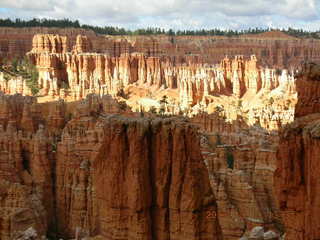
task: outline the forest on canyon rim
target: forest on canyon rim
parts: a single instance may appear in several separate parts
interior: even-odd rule
[[[259,239],[314,240],[320,238],[319,222],[320,198],[317,192],[320,130],[320,64],[320,42],[310,34],[295,35],[284,31],[259,31],[220,37],[209,34],[132,34],[115,36],[98,34],[94,27],[81,28],[74,22],[65,20],[68,28],[62,28],[63,21],[11,21],[0,20],[0,41],[0,239],[77,239],[210,240],[219,239],[232,240]]]

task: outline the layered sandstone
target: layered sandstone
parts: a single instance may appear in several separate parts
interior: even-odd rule
[[[300,70],[297,74],[297,77],[299,77],[299,81],[297,81],[298,96],[298,100],[295,111],[295,117],[300,117],[305,116],[309,114],[316,113],[320,112],[320,66],[313,63],[304,64]]]
[[[15,108],[15,103],[5,101],[0,117],[4,122],[5,129],[12,125],[29,136],[30,147],[25,150],[29,175],[36,176],[32,186],[37,186],[45,214],[44,226],[38,228],[36,219],[29,225],[40,235],[47,230],[64,238],[100,237],[114,239],[162,239],[166,238],[189,239],[236,239],[248,237],[260,227],[264,228],[258,232],[277,239],[283,231],[279,208],[275,203],[273,175],[276,167],[276,146],[278,139],[275,133],[267,130],[277,129],[293,120],[296,91],[296,83],[292,71],[273,69],[261,66],[254,54],[249,58],[237,55],[233,60],[226,57],[217,65],[206,65],[198,56],[149,56],[156,53],[131,53],[129,48],[121,55],[94,53],[94,44],[87,36],[78,36],[72,48],[67,38],[55,35],[37,35],[34,39],[34,47],[28,55],[36,65],[39,72],[38,84],[41,89],[38,99],[52,100],[63,99],[74,102],[66,103],[61,100],[55,103],[25,104]],[[186,116],[196,116],[190,120],[201,128],[201,145],[200,149],[197,131],[184,121],[174,119],[156,120],[131,118],[136,115],[153,116],[146,112],[153,106],[157,106],[159,114],[182,114]],[[28,96],[28,90],[15,79],[2,79],[0,86],[6,93],[20,93]],[[129,112],[124,102],[140,113]],[[107,113],[120,113],[128,117],[112,116]],[[20,236],[28,230],[27,226],[21,227]],[[120,105],[107,94],[123,101]],[[13,234],[9,228],[5,236]],[[7,115],[14,122],[10,125]],[[36,134],[41,141],[35,140]]]
[[[262,227],[266,231],[273,231],[278,236],[283,233],[282,223],[276,203],[274,194],[273,181],[273,175],[276,168],[276,157],[277,135],[271,134],[259,126],[249,127],[241,117],[231,123],[226,123],[225,120],[216,114],[209,115],[204,114],[196,116],[191,120],[202,128],[202,138],[201,140],[202,152],[209,174],[211,186],[217,198],[218,213],[218,217],[223,235],[225,239],[235,240],[241,238],[249,237],[251,230],[258,226]]]
[[[1,191],[0,232],[1,239],[39,239],[46,234],[67,239],[99,236],[103,239],[209,239],[221,239],[220,225],[216,217],[216,201],[210,186],[209,178],[201,154],[197,129],[185,121],[177,118],[161,119],[151,119],[114,115],[110,113],[121,113],[120,105],[109,96],[100,97],[95,95],[90,95],[80,102],[66,103],[62,101],[39,104],[34,97],[11,96],[1,95],[0,102],[0,163],[1,167],[0,176]],[[215,216],[207,220],[208,212]]]
[[[234,60],[226,58],[222,61],[219,67],[209,67],[197,62],[197,58],[189,59],[182,59],[180,58],[178,62],[169,57],[149,57],[143,54],[123,55],[120,57],[111,57],[107,55],[95,54],[80,54],[91,50],[91,42],[86,36],[78,36],[76,45],[74,47],[74,54],[55,54],[64,52],[59,49],[64,48],[57,44],[56,48],[51,50],[47,47],[46,52],[52,54],[40,54],[43,49],[42,44],[39,49],[35,43],[29,55],[33,60],[40,72],[40,75],[47,75],[46,86],[51,84],[54,85],[54,78],[57,78],[55,84],[59,86],[62,81],[67,81],[72,90],[78,88],[78,91],[85,94],[93,92],[98,94],[109,93],[114,94],[122,88],[132,83],[136,83],[140,85],[146,84],[149,86],[171,88],[179,90],[180,100],[183,106],[193,105],[200,101],[204,101],[204,97],[216,94],[233,94],[239,98],[249,91],[254,95],[262,89],[269,91],[279,88],[292,94],[295,90],[293,78],[285,69],[280,76],[274,69],[263,68],[257,65],[257,60],[254,55],[248,60],[243,58],[243,56],[236,56]],[[45,35],[43,38],[50,38],[53,43],[57,37]],[[67,76],[59,77],[57,71],[67,73]],[[42,37],[36,34],[34,42],[36,42]]]
[[[215,212],[215,201],[209,183],[205,167],[201,160],[199,149],[197,153],[193,152],[193,140],[196,136],[196,132],[184,126],[186,124],[173,125],[172,120],[164,121],[129,120],[124,118],[110,117],[104,120],[96,121],[81,117],[79,121],[71,121],[66,127],[62,135],[62,141],[58,145],[56,190],[57,194],[57,209],[58,231],[72,237],[77,227],[89,235],[98,234],[109,239],[165,239],[169,238],[186,239],[219,239],[218,219],[206,220],[206,212]],[[188,134],[191,142],[183,141]],[[200,168],[193,168],[198,164],[203,166]],[[187,151],[182,156],[180,151]],[[185,144],[185,149],[180,147]],[[80,157],[79,151],[83,152]]]
[[[183,36],[173,37],[174,45],[178,46],[178,52],[186,54],[198,54],[202,56],[205,62],[212,62],[216,63],[226,55],[232,58],[237,55],[256,55],[262,65],[266,66],[270,66],[278,68],[295,68],[305,61],[313,61],[318,62],[320,61],[319,40],[315,39],[305,39],[293,38],[289,36],[281,35],[270,37],[265,34],[263,35],[251,35],[236,37],[219,37],[197,36]]]
[[[5,151],[15,151],[17,163],[22,160],[23,170],[16,172],[6,166],[14,158],[10,157],[4,160],[4,176],[9,179],[8,187],[17,179],[24,179],[20,185],[30,184],[32,193],[36,193],[43,213],[40,217],[32,209],[26,225],[18,224],[14,233],[7,220],[3,236],[22,236],[35,233],[40,236],[47,232],[63,238],[158,239],[244,239],[278,239],[283,230],[281,216],[290,229],[290,219],[275,204],[273,176],[277,163],[276,148],[278,141],[277,132],[269,131],[280,128],[293,120],[296,97],[296,82],[292,71],[263,67],[254,55],[249,57],[237,56],[232,59],[225,57],[216,65],[209,65],[197,56],[157,56],[159,50],[157,44],[152,44],[154,50],[145,54],[144,43],[134,42],[140,52],[132,53],[132,39],[118,42],[103,53],[94,53],[95,45],[89,36],[77,36],[74,40],[56,35],[35,35],[34,47],[28,55],[36,65],[39,72],[38,84],[41,89],[37,100],[54,102],[37,104],[33,98],[13,97],[3,97],[0,115],[4,131],[20,131],[20,137],[14,142],[22,142],[18,150],[7,147]],[[310,90],[300,88],[317,83],[317,77],[313,77],[312,83],[297,82],[299,98],[305,100],[302,105],[300,101],[295,114],[305,115],[318,109],[317,103],[308,108],[309,99],[316,99]],[[8,81],[0,76],[0,89],[10,94],[15,93],[29,95],[24,80],[12,79]],[[145,113],[155,106],[159,115],[174,114],[194,116],[190,121],[200,127],[201,145],[199,145],[199,133],[184,120],[173,118],[163,119],[137,118],[138,115],[152,117],[153,113]],[[27,197],[21,197],[19,208],[28,204]],[[6,202],[4,207],[16,211],[9,203],[14,197]],[[288,196],[285,189],[280,195],[283,200]],[[109,94],[123,102],[118,104]],[[127,105],[139,113],[129,111]],[[291,148],[286,154],[295,153]],[[292,229],[286,236],[292,236]],[[284,189],[288,186],[281,183]]]
[[[320,121],[319,106],[317,99],[319,95],[319,79],[320,75],[318,71],[319,65],[309,64],[311,65],[305,65],[297,81],[298,101],[295,114],[296,120],[282,131],[277,156],[278,160],[277,165],[277,171],[275,177],[275,185],[277,189],[277,195],[282,217],[284,221],[286,229],[286,239],[308,240],[320,238],[319,206],[320,200],[317,191],[319,186],[318,175],[318,168],[320,143],[319,138],[319,126]]]
[[[238,114],[246,115],[247,122],[252,125],[257,123],[268,129],[277,129],[293,120],[293,107],[296,95],[294,75],[292,71],[263,68],[253,54],[249,59],[242,56],[236,56],[233,60],[225,57],[219,65],[209,66],[196,57],[173,58],[169,57],[151,57],[142,53],[124,54],[119,57],[113,57],[105,54],[89,53],[92,44],[89,39],[83,36],[78,36],[76,44],[72,53],[57,53],[56,49],[50,53],[43,53],[35,47],[28,55],[36,65],[39,71],[39,85],[41,89],[41,95],[74,100],[85,98],[87,94],[95,93],[101,95],[110,94],[114,96],[127,92],[125,100],[132,109],[139,111],[148,111],[153,104],[159,110],[161,106],[157,102],[165,95],[169,95],[169,103],[166,107],[166,112],[176,114],[182,112],[190,116],[195,115],[204,111],[210,113],[214,112],[217,106],[224,108],[227,119],[235,120]],[[51,36],[52,41],[56,36]]]
[[[202,111],[213,112],[217,104],[216,96],[233,96],[223,106],[229,113],[236,112],[230,109],[238,106],[239,99],[244,102],[249,122],[253,124],[256,120],[265,128],[274,129],[291,121],[293,117],[291,110],[295,99],[295,84],[293,73],[286,70],[278,70],[261,67],[253,54],[249,59],[237,55],[234,59],[224,58],[219,65],[209,66],[196,57],[173,58],[169,57],[151,57],[142,53],[124,54],[119,57],[112,57],[106,54],[88,53],[92,48],[90,40],[84,36],[78,36],[72,53],[63,53],[61,44],[55,44],[55,48],[43,52],[43,46],[35,47],[28,55],[36,65],[39,71],[39,83],[42,95],[47,96],[65,98],[76,100],[84,98],[92,92],[101,95],[110,94],[115,96],[124,91],[130,92],[127,103],[133,108],[148,109],[145,103],[157,100],[149,97],[143,102],[136,98],[140,91],[149,91],[146,95],[160,95],[171,94],[170,107],[166,110],[177,115],[181,110],[189,115],[197,114]],[[47,35],[41,38],[51,38],[51,42],[55,42],[56,36],[52,35]],[[35,36],[35,43],[40,37]],[[280,100],[273,104],[275,98]],[[287,96],[281,101],[282,96]],[[263,108],[264,104],[268,107]],[[273,102],[265,104],[269,101]],[[234,119],[230,116],[226,117]]]
[[[76,54],[77,53],[92,52],[92,44],[90,40],[89,40],[87,36],[78,35],[76,41],[76,43],[73,48],[73,50]]]
[[[36,52],[37,53],[66,53],[68,49],[67,41],[67,37],[66,36],[52,35],[48,34],[42,35],[43,34],[38,34],[33,37],[32,47],[32,51]]]
[[[29,97],[13,96],[6,96],[0,95],[0,102],[1,109],[0,118],[0,163],[1,167],[0,181],[1,186],[0,237],[5,240],[14,239],[18,239],[21,234],[30,227],[36,229],[37,233],[36,239],[40,239],[41,235],[44,235],[49,222],[47,213],[52,212],[52,201],[50,191],[51,175],[52,167],[49,162],[50,150],[49,146],[41,132],[28,131],[26,132],[21,131],[22,126],[27,129],[34,130],[25,115],[27,110],[30,118],[30,106],[34,107],[34,99]],[[37,184],[36,188],[33,184]]]
[[[215,63],[219,63],[222,58],[227,55],[232,58],[238,55],[256,55],[262,65],[280,68],[293,68],[297,67],[304,61],[320,62],[320,47],[319,40],[315,39],[302,39],[291,37],[282,33],[275,32],[249,35],[237,37],[205,36],[168,36],[164,35],[146,36],[109,36],[97,35],[91,30],[78,29],[66,28],[68,29],[54,28],[0,28],[0,51],[1,55],[10,58],[14,56],[21,57],[25,55],[32,47],[32,39],[34,34],[55,34],[66,35],[71,40],[67,48],[71,50],[76,41],[76,36],[80,34],[86,36],[91,40],[94,52],[105,53],[118,57],[122,54],[130,54],[135,52],[139,52],[143,53],[147,56],[176,56],[180,57],[197,55],[205,62],[210,64]]]
[[[44,28],[40,27],[28,28],[14,28],[2,27],[0,30],[0,57],[11,58],[16,57],[20,58],[24,57],[26,53],[32,49],[33,45],[33,41],[34,35],[41,34],[47,34],[60,35],[67,36],[70,41],[68,45],[67,44],[67,49],[71,49],[71,47],[75,44],[77,35],[81,34],[95,38],[95,33],[89,30],[69,28],[68,29],[58,28]]]
[[[0,27],[0,57],[11,59],[14,58],[23,58],[27,52],[31,50],[34,44],[33,36],[38,34],[45,35],[49,34],[52,35],[56,35],[67,36],[68,40],[69,40],[65,46],[66,51],[71,51],[76,44],[78,35],[84,36],[90,39],[94,52],[105,53],[114,56],[120,56],[121,54],[137,52],[143,52],[151,56],[159,55],[161,53],[157,49],[159,44],[156,39],[152,40],[146,38],[142,41],[138,41],[138,43],[132,43],[124,38],[114,38],[110,36],[97,35],[91,30],[72,28],[45,28],[41,27],[21,28]]]

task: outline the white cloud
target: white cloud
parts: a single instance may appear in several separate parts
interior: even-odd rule
[[[16,0],[0,0],[0,6],[1,8],[5,8],[22,9],[27,11],[30,10],[37,10],[42,11],[47,10],[53,10],[53,6],[55,5],[55,1],[54,0],[36,1]]]
[[[193,28],[210,28],[219,27],[228,28],[265,27],[269,26],[280,27],[294,26],[299,27],[309,27],[316,28],[320,20],[318,0],[207,0],[121,0],[117,1],[113,0],[34,0],[0,0],[0,8],[6,8],[7,12],[1,13],[2,17],[21,18],[43,17],[54,18],[64,18],[79,19],[82,23],[104,25],[117,25],[132,28],[150,26],[159,26],[159,27],[188,29]]]

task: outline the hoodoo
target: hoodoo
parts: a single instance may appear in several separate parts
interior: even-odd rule
[[[244,31],[228,30],[175,31],[152,28],[127,31],[122,28],[81,25],[79,21],[46,19],[20,20],[0,19],[0,38],[0,240],[262,240],[320,240],[320,198],[316,192],[320,186],[318,165],[320,150],[320,65],[319,33],[293,29],[265,31],[257,28]],[[112,16],[115,22],[125,12],[132,19],[123,2],[113,5],[118,12]],[[151,6],[145,3],[151,13],[164,12],[160,5]],[[73,5],[71,1],[51,7],[60,14],[64,5]],[[37,12],[43,3],[30,6],[30,12]],[[292,16],[301,16],[296,2]],[[191,3],[193,7],[204,6],[201,1]],[[134,12],[138,9],[133,0],[130,6]],[[174,0],[168,9],[176,7]],[[6,14],[6,9],[0,8],[0,12]],[[222,6],[215,2],[218,11]],[[84,4],[79,1],[74,7]],[[282,9],[280,2],[276,9]]]

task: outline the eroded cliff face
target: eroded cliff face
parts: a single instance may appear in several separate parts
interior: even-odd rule
[[[320,122],[319,105],[317,100],[319,96],[319,88],[320,84],[319,79],[318,65],[308,64],[303,68],[297,81],[298,101],[295,114],[296,120],[282,131],[278,151],[277,171],[275,177],[275,183],[279,205],[286,229],[286,239],[310,240],[320,238],[319,205],[320,201],[317,189],[319,188],[318,173],[319,152],[320,146],[319,136]]]
[[[1,173],[0,177],[1,189],[0,235],[3,240],[32,236],[22,239],[39,239],[47,233],[65,238],[77,238],[99,236],[103,239],[211,239],[221,239],[220,225],[217,219],[216,201],[210,185],[209,178],[201,154],[197,129],[185,121],[177,118],[161,119],[152,119],[128,117],[129,112],[122,115],[113,115],[109,113],[121,113],[121,106],[108,96],[100,97],[93,94],[80,102],[66,103],[62,101],[38,104],[33,97],[11,96],[1,95],[0,104],[0,121]],[[213,215],[210,219],[206,218],[209,213]]]
[[[53,91],[57,95],[62,81],[67,81],[75,98],[80,98],[89,93],[94,92],[98,94],[110,93],[115,94],[121,89],[129,84],[135,83],[142,85],[154,86],[158,90],[160,87],[178,89],[180,96],[180,101],[183,106],[193,105],[200,101],[204,101],[204,97],[216,94],[232,94],[240,98],[249,91],[255,94],[262,89],[270,91],[278,87],[291,93],[295,91],[293,79],[287,71],[283,71],[281,76],[273,69],[262,68],[257,64],[257,60],[254,55],[249,59],[244,59],[243,56],[237,56],[233,61],[226,58],[221,62],[220,66],[208,67],[198,62],[196,58],[180,58],[178,62],[169,57],[149,57],[143,54],[123,55],[119,57],[111,57],[107,55],[90,53],[92,49],[90,40],[84,36],[78,36],[74,47],[73,54],[65,53],[65,46],[66,38],[53,35],[35,35],[33,47],[29,55],[40,71],[40,84],[48,91]],[[63,71],[64,78],[59,76]]]
[[[95,43],[89,36],[65,37],[51,34],[34,36],[33,48],[28,54],[39,70],[38,84],[41,89],[36,101],[31,97],[3,97],[0,118],[3,126],[3,151],[12,152],[3,161],[8,187],[19,178],[22,190],[16,190],[21,197],[12,196],[3,206],[11,211],[14,220],[16,210],[23,208],[30,212],[24,226],[18,217],[18,225],[9,225],[13,223],[2,215],[3,239],[35,234],[39,237],[47,232],[64,238],[121,239],[247,239],[278,239],[283,232],[282,217],[288,231],[286,237],[301,236],[307,211],[306,205],[295,203],[304,198],[305,188],[302,183],[291,186],[292,182],[287,176],[305,181],[297,167],[306,169],[301,157],[305,152],[312,141],[301,143],[311,134],[318,134],[314,117],[302,121],[298,128],[308,127],[303,136],[298,129],[291,132],[299,137],[286,142],[287,135],[281,137],[280,150],[287,144],[299,143],[298,148],[290,147],[276,154],[279,139],[276,130],[293,121],[294,115],[301,116],[317,111],[318,79],[310,67],[301,72],[311,72],[309,76],[297,82],[299,102],[295,113],[296,83],[292,71],[271,69],[261,66],[254,55],[248,58],[237,56],[233,59],[225,58],[217,65],[207,65],[199,56],[157,56],[158,48],[155,43],[151,53],[144,53],[147,42],[134,42],[140,53],[131,53],[130,47],[123,53],[119,48],[115,54],[95,53]],[[0,75],[0,89],[8,94],[19,93],[29,96],[30,90],[21,78],[6,79]],[[189,121],[200,127],[200,132],[179,118],[165,119],[167,113],[193,117]],[[39,202],[36,207],[29,207],[26,190],[36,195]],[[6,146],[8,131],[18,132],[13,144]],[[155,119],[151,110],[155,105],[159,113],[164,119]],[[15,198],[21,199],[15,209],[9,202]],[[122,46],[134,43],[129,38],[118,43]],[[299,227],[291,216],[293,212],[299,217]],[[275,184],[279,197],[279,207],[274,192]],[[22,166],[16,162],[13,168],[11,161],[22,162]],[[275,181],[272,177],[278,167]],[[152,118],[138,118],[138,115]],[[316,154],[313,148],[310,154]],[[118,103],[113,98],[123,101]]]
[[[224,239],[248,239],[252,232],[257,228],[261,228],[261,235],[258,239],[270,239],[268,238],[263,238],[263,234],[272,233],[274,239],[278,239],[283,232],[282,221],[276,203],[273,184],[273,177],[276,167],[276,151],[278,139],[276,132],[269,132],[258,125],[254,126],[250,126],[239,116],[237,120],[229,123],[217,114],[203,114],[197,116],[192,119],[193,122],[201,127],[201,137],[202,154],[205,160],[209,174],[211,186],[217,199],[218,212],[218,216]]]
[[[301,39],[292,37],[275,31],[272,37],[272,32],[269,33],[236,37],[219,37],[183,36],[174,38],[175,44],[185,53],[198,54],[203,57],[205,62],[217,62],[226,55],[233,57],[237,55],[248,55],[255,54],[263,66],[271,66],[279,68],[285,68],[298,67],[304,61],[310,61],[319,62],[319,40],[313,39]]]
[[[78,36],[72,52],[64,52],[69,39],[55,35],[35,35],[33,49],[28,55],[36,65],[39,71],[38,85],[41,89],[40,94],[47,101],[47,96],[52,99],[62,98],[68,100],[78,100],[84,98],[89,94],[94,93],[101,95],[110,94],[115,97],[121,95],[128,105],[135,111],[148,111],[152,106],[160,110],[161,106],[157,103],[164,95],[168,96],[168,103],[165,107],[165,112],[172,114],[178,114],[182,112],[190,116],[195,115],[204,111],[210,113],[216,111],[217,107],[222,107],[227,118],[234,120],[242,107],[241,114],[245,114],[249,124],[258,123],[266,129],[275,129],[293,120],[293,108],[296,97],[295,83],[293,73],[286,70],[278,70],[261,67],[253,54],[249,59],[238,55],[234,59],[224,58],[219,65],[211,66],[206,65],[197,56],[175,57],[169,56],[151,57],[142,53],[124,54],[119,57],[114,57],[104,54],[91,53],[93,47],[89,37],[83,36]],[[0,77],[0,88],[7,93],[20,93],[24,95],[31,92],[23,82],[16,80],[6,81]]]
[[[85,35],[95,39],[95,33],[89,30],[69,28],[68,29],[56,28],[18,28],[20,29],[14,28],[2,27],[0,30],[0,57],[9,58],[17,57],[20,58],[24,57],[26,53],[32,49],[33,45],[33,39],[34,35],[39,34],[47,34],[60,35],[67,36],[70,41],[67,47],[69,49],[75,44],[76,38],[79,34]]]
[[[122,54],[130,54],[135,52],[139,52],[143,53],[147,56],[159,56],[163,55],[168,56],[182,57],[186,55],[197,55],[206,63],[218,63],[227,55],[232,58],[238,55],[256,55],[262,64],[279,68],[285,68],[298,67],[304,61],[309,61],[320,62],[320,45],[319,40],[313,39],[303,39],[295,38],[279,32],[273,32],[235,37],[207,36],[167,36],[163,35],[151,36],[110,36],[96,35],[93,31],[81,29],[35,28],[0,28],[0,56],[10,57],[17,56],[23,57],[31,48],[33,35],[38,34],[59,34],[68,36],[71,40],[68,46],[70,51],[76,40],[78,34],[86,35],[93,43],[93,52],[106,53],[114,57],[118,57]]]
[[[34,132],[32,121],[30,114],[30,107],[36,112],[35,105],[35,99],[30,97],[12,96],[5,96],[1,95],[0,106],[1,111],[0,124],[0,155],[1,175],[0,179],[1,183],[1,192],[0,235],[1,239],[17,239],[24,235],[24,231],[30,228],[37,229],[38,238],[45,233],[51,218],[46,214],[53,213],[52,203],[51,180],[51,173],[52,169],[51,162],[50,146],[45,140],[43,131]],[[23,131],[22,129],[28,129],[28,131]]]
[[[320,112],[320,83],[319,85],[320,79],[320,66],[317,64],[310,63],[308,64],[304,64],[297,75],[299,79],[296,84],[297,84],[298,94],[298,101],[295,110],[295,117],[298,118],[309,114],[316,113]]]
[[[201,168],[195,167],[201,160],[200,151],[194,152],[193,140],[197,138],[195,131],[190,128],[186,129],[183,123],[173,124],[171,120],[149,122],[145,120],[132,120],[110,117],[105,120],[94,123],[87,121],[70,122],[63,133],[60,147],[58,151],[56,191],[57,195],[58,225],[59,232],[66,232],[66,235],[72,236],[75,230],[75,226],[92,233],[97,233],[109,239],[167,239],[171,238],[184,239],[219,239],[217,219],[208,220],[206,216],[207,212],[216,212],[215,200],[210,187],[206,170],[203,162]],[[82,157],[77,156],[79,151],[83,152]],[[95,129],[90,129],[90,125],[96,125]],[[184,140],[188,134],[190,142]]]

